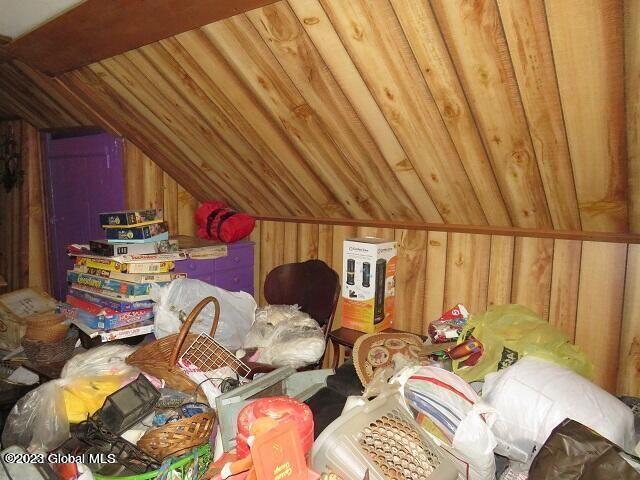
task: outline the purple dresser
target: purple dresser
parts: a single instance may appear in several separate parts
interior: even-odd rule
[[[210,260],[187,260],[175,262],[175,271],[187,274],[189,278],[198,279],[229,291],[245,291],[253,296],[254,290],[254,242],[248,241],[241,241],[228,245],[228,256]]]

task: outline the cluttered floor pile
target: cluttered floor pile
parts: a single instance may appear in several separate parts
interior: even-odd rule
[[[616,398],[589,381],[592,367],[582,352],[558,331],[524,307],[513,305],[492,307],[489,311],[469,316],[461,304],[430,324],[427,339],[407,333],[373,333],[359,337],[350,359],[336,371],[314,368],[324,353],[324,338],[317,324],[295,306],[269,306],[258,309],[250,295],[230,293],[196,280],[181,279],[171,282],[156,309],[156,337],[136,346],[110,343],[77,353],[66,363],[59,378],[38,385],[21,398],[7,416],[2,437],[4,468],[33,468],[32,474],[1,478],[160,479],[358,479],[582,480],[639,479],[638,398]]]

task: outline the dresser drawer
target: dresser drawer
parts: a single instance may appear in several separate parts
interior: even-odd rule
[[[186,273],[188,276],[188,278],[196,278],[200,275],[207,274],[212,274],[214,270],[214,260],[207,259],[205,260],[201,260],[187,259],[189,260],[175,261],[175,272],[182,273]]]
[[[245,287],[253,284],[253,270],[249,268],[242,268],[238,269],[232,269],[221,272],[215,272],[215,285],[226,290],[233,291],[238,291],[242,289],[241,287]]]
[[[232,269],[236,269],[241,267],[252,268],[253,264],[253,243],[244,243],[239,245],[235,244],[229,248],[227,256],[216,259],[214,263],[214,269],[216,272],[220,271],[224,271]]]

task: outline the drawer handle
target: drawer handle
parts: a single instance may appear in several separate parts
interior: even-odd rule
[[[240,258],[239,256],[235,256],[233,259],[233,260],[235,263],[239,263],[240,262]]]
[[[239,279],[240,281],[239,277],[235,276],[237,277],[233,277],[233,282],[235,283],[239,283]]]

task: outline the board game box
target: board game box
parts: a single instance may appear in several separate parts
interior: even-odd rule
[[[71,270],[67,272],[67,282],[71,283],[75,283],[130,296],[147,295],[151,289],[151,283],[132,283],[121,280],[113,279],[79,272]]]
[[[106,258],[99,258],[79,256],[74,263],[79,266],[85,266],[114,272],[129,273],[145,274],[166,273],[173,269],[174,265],[173,261],[166,261],[150,263],[123,263]]]
[[[115,212],[106,212],[99,215],[100,224],[105,228],[123,226],[136,226],[153,222],[158,222],[163,220],[163,209],[137,209],[135,210],[131,210]]]
[[[187,273],[167,273],[145,274],[135,274],[116,272],[98,268],[80,265],[76,265],[73,271],[90,274],[96,276],[121,280],[131,283],[164,283],[181,278],[187,278]]]
[[[156,242],[140,243],[115,243],[104,240],[96,240],[89,243],[90,250],[92,254],[99,256],[109,257],[121,255],[141,255],[161,253],[168,253],[178,249],[178,242],[171,240],[164,240]]]
[[[71,295],[67,295],[67,302],[60,305],[61,311],[71,320],[77,320],[92,329],[103,329],[108,330],[121,327],[148,320],[153,318],[153,309],[149,308],[126,312],[120,312],[91,303],[82,300]]]
[[[108,228],[106,228],[106,234],[107,240],[118,240],[122,241],[143,240],[153,241],[152,238],[168,232],[168,226],[166,222],[160,222],[142,226]]]
[[[71,295],[86,301],[120,312],[127,312],[149,308],[153,308],[154,302],[150,300],[138,301],[128,301],[100,294],[86,290],[81,287],[73,287],[68,290]]]

